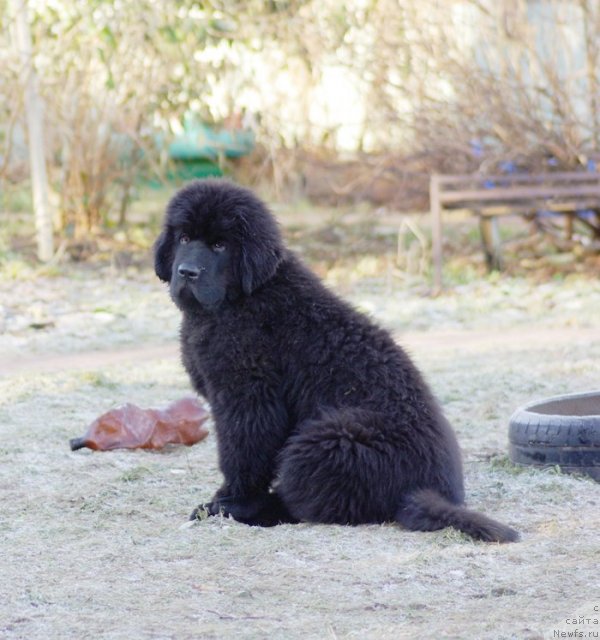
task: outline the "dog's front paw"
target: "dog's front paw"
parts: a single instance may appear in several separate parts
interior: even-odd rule
[[[225,517],[230,517],[238,522],[253,526],[270,527],[285,523],[295,523],[299,521],[291,515],[277,494],[267,492],[247,497],[217,496],[210,502],[199,505],[191,514],[190,520],[203,520],[211,516],[221,515]]]
[[[209,517],[220,515],[224,517],[230,517],[239,522],[252,525],[261,525],[260,518],[256,520],[265,500],[265,496],[255,496],[250,498],[244,497],[218,496],[218,493],[211,502],[205,503],[198,506],[191,514],[190,520],[203,520]]]
[[[200,505],[193,510],[190,516],[189,520],[195,521],[196,520],[201,521],[206,519],[211,516],[215,516],[221,514],[219,513],[226,515],[225,510],[221,504],[217,500],[212,502],[206,503]]]

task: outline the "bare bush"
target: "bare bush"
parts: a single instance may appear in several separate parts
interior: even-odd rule
[[[70,231],[78,238],[107,224],[112,212],[115,222],[124,222],[123,203],[127,200],[132,185],[144,162],[144,156],[138,143],[140,123],[139,114],[128,113],[114,103],[110,94],[95,96],[86,74],[74,71],[67,81],[67,87],[74,88],[54,97],[51,103],[52,109],[49,116],[55,118],[52,142],[58,161],[54,166],[53,178],[59,189],[59,209],[58,228]]]
[[[376,110],[401,123],[409,134],[407,142],[414,150],[427,153],[431,159],[431,169],[456,172],[478,169],[487,170],[501,162],[509,161],[535,168],[553,166],[572,167],[583,165],[598,152],[600,140],[598,101],[600,78],[598,34],[600,27],[600,6],[589,0],[541,0],[534,3],[517,0],[494,1],[472,0],[460,3],[444,3],[428,0],[399,7],[391,24],[386,15],[394,2],[382,0],[369,16],[380,34],[378,51],[368,62],[371,68],[377,66],[371,94]]]
[[[258,24],[230,14],[239,38],[230,53],[241,52],[253,33],[262,43],[255,64],[251,58],[235,70],[235,88],[252,86],[265,53],[276,45],[285,54],[280,67],[272,66],[274,86],[263,101],[258,136],[264,147],[257,175],[268,175],[280,189],[301,184],[308,195],[329,193],[329,198],[384,200],[402,208],[426,207],[428,175],[432,172],[571,169],[586,166],[599,154],[600,118],[599,104],[600,70],[599,59],[600,5],[590,0],[500,0],[465,0],[461,2],[378,0],[340,4],[327,1],[298,3],[289,8],[285,25],[276,14]],[[311,100],[332,71],[355,85],[357,99],[364,107],[363,119],[355,129],[353,148],[340,146],[343,104],[339,103],[340,120],[327,123],[315,118]],[[278,91],[278,84],[293,67],[297,85],[284,92]],[[227,72],[221,77],[224,84],[230,81]],[[336,109],[335,94],[329,107]]]

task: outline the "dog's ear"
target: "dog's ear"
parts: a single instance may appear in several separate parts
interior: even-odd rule
[[[249,295],[259,287],[268,281],[275,273],[282,257],[282,252],[280,246],[269,246],[268,242],[262,247],[258,239],[246,239],[241,249],[240,264],[240,277],[242,289],[245,294]]]
[[[172,263],[173,259],[172,252],[172,248],[173,240],[172,235],[166,227],[158,237],[154,245],[154,266],[156,274],[162,281],[167,282],[171,281],[172,269]]]

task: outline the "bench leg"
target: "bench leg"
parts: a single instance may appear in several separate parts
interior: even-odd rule
[[[566,213],[565,228],[565,238],[568,240],[572,240],[573,236],[575,214],[570,213]]]
[[[500,271],[504,268],[501,254],[501,245],[498,221],[497,217],[489,216],[483,216],[479,215],[480,226],[480,230],[484,253],[488,270],[493,271]]]
[[[441,205],[439,195],[439,191],[438,176],[432,175],[430,182],[430,203],[432,231],[432,248],[433,276],[434,294],[440,294],[443,285],[442,278],[442,232]]]
[[[600,210],[595,209],[594,212],[594,231],[593,236],[595,240],[596,240],[600,239]]]

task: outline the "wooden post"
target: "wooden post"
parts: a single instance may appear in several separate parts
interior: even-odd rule
[[[37,240],[37,254],[40,261],[47,262],[53,257],[53,235],[52,220],[48,194],[48,185],[44,149],[43,120],[43,110],[41,100],[37,88],[37,80],[32,60],[32,47],[28,16],[28,9],[27,0],[11,0],[10,4],[14,18],[14,31],[16,48],[21,60],[21,78],[24,85],[25,106],[27,121],[32,188]]]
[[[432,175],[430,179],[430,202],[432,233],[432,245],[433,273],[434,293],[437,294],[441,292],[443,283],[442,280],[442,233],[441,206],[439,192],[439,175]]]
[[[571,240],[573,238],[575,214],[570,212],[566,213],[565,226],[565,235],[566,239]]]
[[[501,242],[498,219],[496,216],[485,215],[478,211],[479,223],[483,249],[486,261],[488,271],[503,271],[503,264],[501,250]]]

